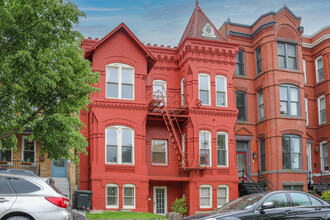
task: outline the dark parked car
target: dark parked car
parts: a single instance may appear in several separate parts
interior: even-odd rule
[[[216,211],[197,214],[186,218],[187,219],[203,219],[207,220],[224,219],[330,219],[330,204],[319,198],[310,194],[298,191],[274,191],[272,192],[268,192],[248,195],[236,199],[226,204]]]

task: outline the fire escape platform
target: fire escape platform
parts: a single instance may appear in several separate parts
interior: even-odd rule
[[[181,177],[165,176],[150,176],[149,179],[149,181],[167,181],[182,182],[186,182],[190,181],[190,177]]]

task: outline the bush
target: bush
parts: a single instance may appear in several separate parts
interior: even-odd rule
[[[188,209],[186,199],[186,197],[184,197],[180,199],[175,198],[177,199],[172,203],[171,211],[179,213],[183,218],[183,215],[187,213]]]
[[[321,197],[323,199],[327,201],[328,202],[330,202],[330,190],[329,190],[325,192],[324,192]]]

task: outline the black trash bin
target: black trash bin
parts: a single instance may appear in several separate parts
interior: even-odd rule
[[[74,204],[74,208],[78,210],[83,210],[89,212],[91,209],[91,204],[92,196],[93,192],[92,191],[82,190],[77,190],[75,191],[74,192],[74,196],[75,200]]]

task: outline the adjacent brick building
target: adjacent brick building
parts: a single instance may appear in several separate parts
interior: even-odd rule
[[[92,62],[93,70],[100,72],[101,78],[98,86],[102,91],[93,95],[89,110],[81,112],[81,118],[87,126],[83,132],[89,143],[88,156],[81,156],[80,171],[80,189],[93,190],[92,208],[96,210],[118,210],[125,209],[162,214],[168,212],[175,198],[187,197],[189,207],[188,214],[214,209],[239,196],[238,187],[239,177],[251,176],[254,180],[258,180],[258,171],[279,189],[297,189],[307,191],[307,169],[312,170],[316,174],[328,170],[327,143],[330,131],[328,122],[330,105],[329,90],[329,27],[309,37],[302,36],[303,29],[300,25],[301,18],[296,16],[285,6],[278,11],[264,14],[251,25],[244,25],[226,21],[218,31],[197,4],[179,43],[175,48],[142,44],[125,24],[121,24],[101,40],[85,39],[81,46],[86,52],[85,57]]]

